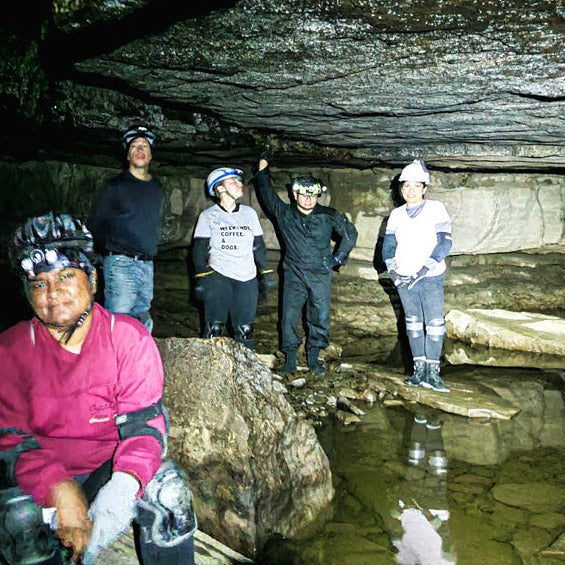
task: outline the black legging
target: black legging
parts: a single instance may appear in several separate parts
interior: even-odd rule
[[[218,322],[226,324],[230,315],[234,330],[240,326],[253,324],[255,320],[258,300],[258,283],[256,278],[243,282],[222,275],[216,272],[205,277],[206,288],[204,302],[204,317],[206,323]]]

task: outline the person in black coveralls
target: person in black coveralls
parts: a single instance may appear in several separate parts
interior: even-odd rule
[[[317,377],[325,376],[325,370],[319,359],[320,350],[328,347],[330,326],[330,300],[332,281],[332,272],[344,265],[357,240],[357,229],[347,218],[336,210],[319,204],[318,198],[326,188],[319,180],[309,175],[294,178],[292,182],[292,194],[294,199],[289,203],[284,202],[273,190],[269,171],[268,152],[261,155],[255,179],[257,195],[268,213],[274,216],[284,243],[282,298],[281,348],[285,355],[285,362],[280,372],[288,374],[296,370],[297,362],[297,350],[301,342],[298,332],[298,327],[305,304],[307,325],[306,350],[308,367]],[[337,235],[338,243],[332,253],[331,241]]]

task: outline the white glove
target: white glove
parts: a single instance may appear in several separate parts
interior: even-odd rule
[[[136,495],[140,487],[138,480],[132,475],[124,472],[114,472],[111,478],[99,491],[89,509],[88,514],[93,524],[92,534],[83,558],[83,565],[91,565],[99,551],[106,547],[128,528],[135,514]]]

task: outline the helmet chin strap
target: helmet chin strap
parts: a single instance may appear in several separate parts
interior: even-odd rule
[[[89,314],[92,310],[94,303],[94,299],[92,298],[87,308],[78,318],[72,325],[66,326],[60,324],[52,323],[47,323],[36,314],[36,316],[40,322],[48,328],[63,330],[64,329],[59,343],[67,344],[76,330],[77,328],[81,327]]]
[[[236,204],[240,197],[236,198],[229,192],[229,189],[226,189],[223,193],[230,197]]]

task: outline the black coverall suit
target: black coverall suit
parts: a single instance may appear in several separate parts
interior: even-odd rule
[[[256,174],[256,192],[267,213],[272,214],[277,224],[284,244],[283,275],[283,299],[281,329],[281,350],[286,353],[296,351],[301,342],[298,332],[298,327],[304,306],[306,303],[307,349],[328,347],[329,342],[330,318],[330,301],[333,267],[345,264],[347,257],[356,244],[357,231],[354,225],[342,214],[332,208],[317,204],[311,213],[307,215],[300,213],[294,201],[290,204],[283,201],[273,190],[268,167]],[[338,238],[338,244],[333,255],[331,245],[332,239],[336,234]]]

